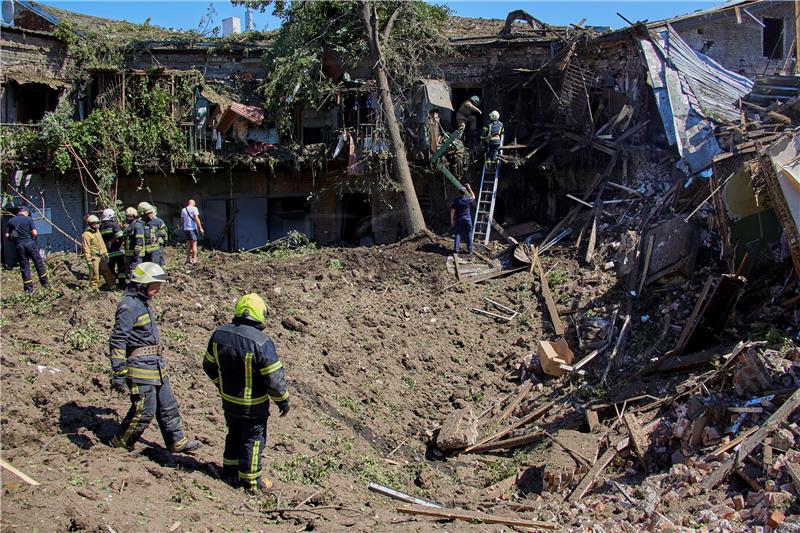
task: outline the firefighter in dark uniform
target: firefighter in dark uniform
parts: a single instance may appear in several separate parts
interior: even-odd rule
[[[504,124],[499,120],[500,116],[498,111],[492,111],[489,115],[490,122],[484,127],[482,139],[486,144],[486,161],[490,166],[496,161],[502,142],[504,131]]]
[[[126,274],[129,279],[132,271],[139,263],[144,262],[144,226],[138,215],[136,208],[128,207],[125,211],[127,224],[124,230],[123,239],[123,251]]]
[[[138,212],[143,221],[144,231],[144,240],[145,254],[144,261],[152,262],[163,266],[165,264],[162,247],[166,242],[168,237],[166,225],[161,219],[156,216],[156,208],[147,202],[141,202],[138,206]]]
[[[33,220],[29,215],[28,207],[20,207],[15,216],[8,220],[7,225],[6,237],[14,242],[17,254],[25,292],[33,293],[33,283],[29,261],[33,261],[40,283],[44,289],[49,287],[47,272],[36,241],[37,231]]]
[[[149,302],[166,281],[166,275],[160,265],[144,262],[135,267],[131,276],[131,281],[117,307],[114,326],[109,342],[112,371],[112,388],[122,392],[130,391],[131,407],[111,441],[111,446],[131,449],[155,416],[167,448],[173,452],[191,452],[200,446],[200,441],[187,439],[182,431],[178,405],[167,376],[160,337]]]
[[[108,253],[108,264],[113,276],[115,277],[117,287],[121,289],[124,288],[126,277],[124,262],[124,254],[122,248],[122,240],[124,233],[121,227],[117,222],[116,217],[116,212],[111,208],[103,210],[100,227],[100,231],[106,246]]]
[[[218,389],[221,395],[227,428],[225,447],[223,455],[223,472],[225,480],[234,485],[239,483],[251,492],[267,491],[273,484],[262,476],[262,463],[261,454],[266,442],[266,429],[269,412],[269,399],[277,404],[281,417],[289,412],[288,392],[283,367],[271,339],[263,333],[267,308],[262,298],[252,293],[243,296],[237,301],[232,322],[217,328],[209,341],[203,364],[203,369]]]

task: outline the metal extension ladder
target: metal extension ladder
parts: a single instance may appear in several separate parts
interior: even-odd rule
[[[503,150],[499,150],[496,158],[493,162],[485,161],[482,170],[480,189],[476,199],[477,203],[475,211],[475,216],[472,231],[472,238],[473,242],[482,242],[484,245],[488,244],[491,231],[499,178],[500,170],[500,162],[499,157]],[[503,143],[503,137],[501,137],[501,147]]]

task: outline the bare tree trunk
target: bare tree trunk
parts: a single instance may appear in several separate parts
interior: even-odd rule
[[[405,206],[404,210],[406,230],[410,235],[427,229],[417,198],[408,163],[406,151],[395,112],[395,107],[391,94],[388,80],[384,67],[383,57],[380,47],[379,33],[377,17],[371,0],[362,0],[360,4],[360,14],[366,30],[375,79],[378,85],[380,101],[386,121],[390,142],[395,158],[393,164],[395,179],[402,186]]]

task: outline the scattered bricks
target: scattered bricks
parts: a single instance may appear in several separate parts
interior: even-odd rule
[[[674,503],[680,499],[680,497],[676,491],[672,490],[668,491],[663,497],[663,500],[669,504],[673,504]]]
[[[745,503],[744,498],[742,495],[737,495],[732,498],[732,502],[733,506],[737,511],[741,511],[744,507]]]
[[[769,515],[767,522],[767,526],[774,529],[779,527],[784,521],[785,517],[784,513],[777,511],[772,511]]]
[[[670,475],[673,479],[678,480],[684,480],[688,479],[690,472],[689,467],[684,464],[674,464],[670,469]]]
[[[792,432],[784,428],[780,428],[771,436],[771,445],[778,450],[786,451],[792,448],[796,442]]]
[[[759,504],[763,500],[763,496],[761,492],[751,492],[753,491],[747,493],[746,502],[748,507],[753,507]]]
[[[752,517],[752,510],[746,508],[739,511],[739,513],[741,520],[750,520]]]
[[[724,519],[728,520],[732,519],[734,514],[735,514],[735,510],[727,505],[722,504],[712,507],[711,511],[718,516]]]
[[[771,492],[767,494],[766,499],[768,504],[771,509],[784,507],[795,498],[791,493],[780,491],[782,492]]]
[[[764,486],[766,491],[771,492],[772,492],[776,490],[776,484],[774,480],[767,480]]]

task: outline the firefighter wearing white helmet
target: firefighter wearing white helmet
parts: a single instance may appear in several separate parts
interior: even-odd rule
[[[144,261],[144,227],[143,222],[139,219],[137,209],[129,206],[125,211],[126,219],[126,224],[123,235],[123,251],[126,274],[130,277],[132,270],[140,263]]]
[[[114,286],[114,279],[108,264],[108,252],[102,236],[100,232],[100,221],[96,215],[89,215],[87,218],[87,227],[85,231],[82,235],[82,252],[87,265],[90,285],[90,289],[94,291],[98,290],[100,285],[100,276],[104,278],[107,290],[112,290]]]
[[[114,326],[109,342],[112,371],[112,388],[124,392],[129,389],[131,406],[111,442],[112,446],[131,450],[152,420],[156,418],[167,448],[173,452],[191,452],[200,446],[200,441],[188,439],[183,433],[178,404],[169,381],[159,333],[150,301],[167,281],[166,275],[161,266],[148,262],[144,262],[135,266],[131,274],[131,281],[117,307]]]
[[[275,402],[282,417],[289,412],[288,392],[282,363],[279,359],[272,340],[262,332],[268,311],[265,303],[259,295],[252,293],[242,296],[236,303],[232,323],[221,326],[211,336],[203,362],[203,369],[220,391],[227,429],[227,433],[223,455],[223,479],[235,486],[241,485],[251,492],[265,491],[271,487],[271,482],[262,476],[262,452],[266,442],[266,427],[269,414],[270,399]]]
[[[138,206],[139,215],[143,218],[145,255],[144,260],[164,266],[164,258],[162,248],[166,242],[168,237],[167,228],[165,224],[157,215],[156,208],[147,202],[141,202]]]
[[[123,289],[127,278],[124,265],[124,253],[122,249],[122,241],[124,236],[124,232],[118,223],[115,209],[108,208],[102,211],[100,226],[100,232],[102,236],[108,252],[108,263],[110,271],[115,278],[118,289]]]
[[[492,111],[489,115],[490,122],[484,127],[482,140],[486,143],[486,162],[490,165],[496,161],[502,141],[504,132],[504,124],[499,120],[500,116],[499,111]]]

